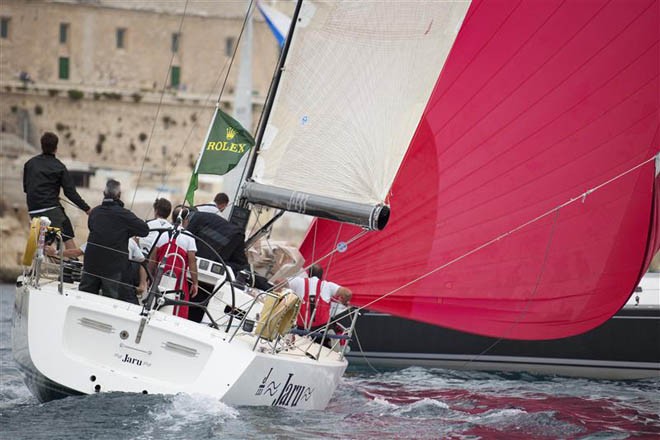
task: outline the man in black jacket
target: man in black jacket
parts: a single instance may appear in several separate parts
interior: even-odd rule
[[[74,232],[72,225],[59,200],[60,188],[64,189],[64,195],[82,210],[89,214],[90,207],[79,195],[65,165],[54,156],[57,151],[58,138],[54,133],[46,132],[41,138],[42,154],[36,156],[27,161],[24,166],[23,181],[23,189],[26,194],[28,209],[31,218],[45,216],[51,220],[51,226],[57,227],[61,229],[66,249],[75,249]]]
[[[78,290],[98,294],[100,289],[102,295],[138,304],[136,293],[126,276],[129,272],[128,239],[134,236],[145,237],[149,232],[149,226],[130,211],[124,208],[120,199],[121,193],[120,183],[112,179],[107,182],[102,204],[94,208],[89,215],[88,224],[90,233],[85,253],[82,278]]]
[[[231,268],[236,276],[240,270],[249,269],[249,265],[245,249],[245,235],[243,229],[216,214],[205,212],[192,211],[188,216],[189,222],[186,228],[188,232],[195,236],[197,249],[197,256],[214,261],[222,261]],[[254,285],[264,291],[272,287],[265,278],[255,275]],[[203,317],[203,309],[191,308],[189,312],[189,319],[199,323]],[[204,290],[200,289],[197,296],[190,301],[197,302],[204,302],[209,296]],[[178,206],[173,213],[173,218],[177,217],[182,207]],[[214,286],[207,286],[206,290],[210,290]]]
[[[197,238],[197,256],[203,258],[215,261],[219,261],[218,254],[226,264],[231,267],[235,273],[249,266],[245,250],[245,235],[243,230],[234,224],[215,214],[204,212],[191,212],[189,223],[186,229]],[[176,215],[181,208],[178,207],[175,210]]]

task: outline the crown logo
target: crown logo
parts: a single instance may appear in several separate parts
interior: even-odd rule
[[[236,130],[231,127],[227,127],[226,132],[226,136],[227,140],[231,140],[232,139],[236,136],[237,132]]]

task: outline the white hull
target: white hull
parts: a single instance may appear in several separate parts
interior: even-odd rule
[[[155,312],[144,328],[140,339],[136,342],[142,319],[141,307],[123,302],[75,290],[72,285],[65,285],[63,294],[58,293],[58,282],[48,282],[40,288],[21,286],[17,288],[12,340],[14,356],[32,392],[42,401],[73,394],[90,394],[98,392],[123,392],[167,394],[186,393],[207,395],[217,398],[230,405],[284,406],[305,409],[325,409],[348,363],[337,353],[324,348],[319,360],[314,360],[320,347],[305,338],[296,338],[295,347],[272,354],[268,342],[261,340],[253,350],[257,338],[253,334],[239,333],[230,341],[233,330],[229,333],[171,315]]]

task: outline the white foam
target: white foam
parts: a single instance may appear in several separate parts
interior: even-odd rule
[[[208,396],[182,393],[172,397],[168,405],[165,405],[151,411],[150,415],[163,431],[174,432],[181,432],[185,427],[202,423],[207,423],[209,419],[219,422],[228,419],[234,419],[238,417],[239,412],[235,409],[221,402],[217,399]]]
[[[403,406],[398,409],[395,414],[405,417],[420,419],[436,418],[439,413],[443,413],[451,408],[445,403],[436,399],[426,398],[422,399]]]
[[[389,408],[395,408],[398,406],[390,402],[385,398],[381,396],[377,396],[371,401],[375,404]]]
[[[9,381],[2,384],[2,390],[0,393],[0,410],[17,406],[33,402],[37,402],[36,398],[34,398],[26,386],[21,381]]]

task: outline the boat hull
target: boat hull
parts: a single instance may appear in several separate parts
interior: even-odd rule
[[[26,295],[22,293],[24,288],[20,281],[17,285],[17,291],[12,326],[12,349],[15,361],[19,369],[23,376],[25,384],[31,392],[39,401],[44,402],[76,395],[83,394],[54,382],[40,372],[33,363],[30,357],[27,336],[27,331],[29,311],[29,302]]]
[[[404,367],[412,365],[455,369],[511,371],[617,380],[653,378],[660,378],[660,310],[657,289],[660,284],[658,273],[646,277],[644,296],[640,303],[636,303],[635,296],[612,318],[600,326],[586,333],[568,338],[540,341],[528,341],[485,337],[400,318],[384,314],[368,312],[361,316],[356,325],[356,336],[351,344],[351,351],[348,356],[351,364],[370,364],[376,367]]]
[[[22,286],[17,287],[13,324],[12,345],[15,359],[31,392],[42,402],[69,396],[102,392],[124,392],[169,394],[184,393],[209,395],[231,405],[277,406],[307,409],[321,409],[325,408],[347,366],[347,361],[332,353],[327,360],[315,360],[312,353],[305,355],[302,338],[297,346],[274,354],[266,341],[259,341],[252,335],[238,335],[230,343],[230,333],[156,311],[144,326],[139,306],[70,289],[59,295],[55,282],[38,289]]]

